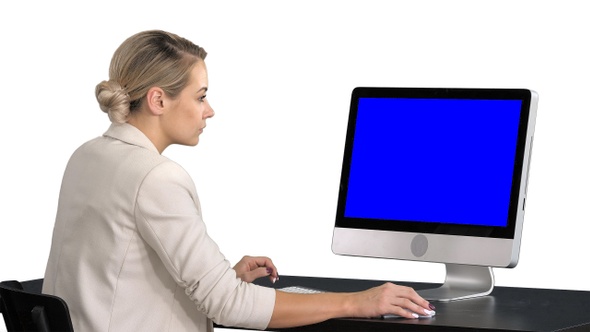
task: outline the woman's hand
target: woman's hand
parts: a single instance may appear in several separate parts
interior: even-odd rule
[[[275,266],[271,260],[267,257],[260,257],[244,256],[233,268],[236,272],[237,276],[241,279],[246,282],[251,282],[261,277],[268,276],[273,284],[278,279],[278,275],[277,270]]]
[[[407,318],[416,318],[420,315],[434,316],[434,307],[426,300],[417,294],[413,288],[388,283],[364,291],[348,293],[333,293],[329,292],[313,294],[301,294],[289,293],[277,290],[274,310],[268,328],[282,328],[313,324],[333,318],[344,317],[376,318],[392,314]]]
[[[393,314],[408,318],[416,318],[420,315],[430,315],[434,314],[434,307],[426,300],[419,296],[413,288],[397,285],[390,283],[386,283],[380,286],[356,293],[352,293],[354,300],[352,315],[358,317],[377,317],[388,314]]]

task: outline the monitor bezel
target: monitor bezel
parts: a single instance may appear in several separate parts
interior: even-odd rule
[[[523,168],[528,166],[524,164],[528,137],[529,122],[531,115],[532,91],[527,89],[485,88],[415,88],[383,87],[357,87],[352,92],[339,189],[335,227],[340,228],[358,229],[415,233],[452,235],[508,239],[514,239],[518,229],[519,213],[522,192],[521,187],[526,180]],[[474,99],[497,100],[522,100],[521,109],[510,199],[507,226],[503,227],[495,226],[481,226],[458,224],[427,222],[423,221],[415,222],[399,220],[387,220],[356,218],[351,218],[344,215],[352,154],[354,135],[359,98],[417,98],[440,99]]]

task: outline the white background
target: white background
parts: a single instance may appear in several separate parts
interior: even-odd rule
[[[171,147],[164,153],[187,169],[197,185],[208,229],[230,261],[235,262],[245,254],[270,256],[284,275],[442,282],[444,269],[440,264],[335,256],[330,249],[350,94],[354,86],[479,87],[529,88],[538,91],[540,98],[520,261],[515,269],[495,269],[496,285],[590,290],[588,260],[590,211],[588,144],[590,140],[588,96],[590,73],[588,39],[590,22],[584,1],[295,1],[103,1],[90,3],[53,1],[11,1],[2,5],[0,57],[1,129],[2,158],[0,177],[0,280],[15,279],[23,280],[43,277],[53,226],[61,178],[66,162],[74,149],[87,140],[102,134],[110,123],[94,99],[94,85],[108,77],[108,66],[113,51],[125,38],[139,31],[153,28],[170,30],[206,48],[210,88],[208,97],[217,114],[209,122],[198,147]]]

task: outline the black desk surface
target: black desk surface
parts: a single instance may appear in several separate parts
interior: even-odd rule
[[[433,302],[437,313],[435,317],[426,319],[355,319],[347,318],[330,320],[322,323],[283,331],[447,331],[466,331],[470,330],[487,331],[590,331],[590,292],[523,288],[495,287],[494,291],[488,296],[472,299],[444,303],[440,302]],[[287,276],[280,276],[280,280],[273,285],[265,278],[257,279],[256,284],[276,288],[296,285],[311,287],[329,291],[357,291],[381,284],[384,281],[305,277]],[[408,285],[417,289],[432,288],[436,284],[399,282],[398,284]]]

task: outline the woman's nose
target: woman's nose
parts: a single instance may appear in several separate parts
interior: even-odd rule
[[[211,106],[207,102],[207,108],[204,115],[205,115],[205,118],[210,118],[214,116],[215,114],[215,112]]]

